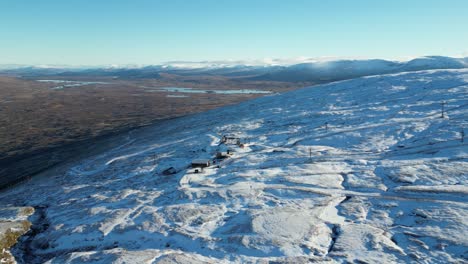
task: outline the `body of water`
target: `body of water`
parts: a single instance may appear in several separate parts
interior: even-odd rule
[[[99,82],[85,81],[81,81],[61,80],[37,80],[38,82],[51,83],[53,83],[59,85],[51,88],[52,89],[56,90],[61,89],[75,87],[83,86],[87,85],[100,84],[110,84],[106,82]]]
[[[162,87],[158,88],[148,87],[142,87],[152,92],[161,92],[182,93],[196,93],[198,94],[203,93],[224,94],[268,94],[273,93],[270,91],[261,90],[245,89],[223,90],[217,90],[195,89],[191,88],[171,87]]]

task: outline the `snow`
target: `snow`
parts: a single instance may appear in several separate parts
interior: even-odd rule
[[[372,71],[378,68],[387,68],[394,63],[406,64],[405,68],[410,69],[424,67],[428,69],[432,68],[436,69],[457,68],[465,68],[468,64],[465,57],[460,57],[425,56],[427,57],[394,58],[385,60],[374,59],[362,57],[316,57],[278,58],[268,58],[253,60],[231,60],[209,61],[173,61],[165,62],[162,67],[170,68],[193,69],[212,68],[210,69],[223,68],[246,67],[289,66],[301,68],[319,68],[323,69],[337,66],[333,64],[345,64],[347,69],[353,68],[355,63],[362,67],[362,70]]]
[[[242,263],[246,262],[263,263],[271,261],[301,263],[311,262],[332,263],[360,262],[373,263],[398,263],[415,261],[425,263],[466,262],[468,255],[468,217],[467,188],[468,154],[467,139],[462,140],[461,132],[468,124],[468,70],[433,70],[418,72],[373,76],[307,88],[279,95],[270,95],[237,105],[172,120],[134,132],[121,139],[121,146],[66,166],[60,170],[52,170],[26,184],[0,193],[0,201],[3,206],[44,206],[48,228],[30,239],[35,262],[62,263]],[[217,151],[225,151],[229,148],[235,152],[231,157],[197,173],[189,167],[192,160],[214,158]],[[234,135],[242,139],[243,147],[234,145],[219,145],[222,135]],[[173,175],[163,175],[162,171],[173,166],[178,172]],[[445,117],[441,118],[441,101],[447,101]],[[41,241],[48,241],[48,247],[39,247]]]

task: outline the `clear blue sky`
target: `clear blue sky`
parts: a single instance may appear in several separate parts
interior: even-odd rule
[[[156,64],[166,61],[181,60],[198,61],[202,60],[247,59],[335,56],[393,58],[426,55],[468,56],[468,0],[231,0],[4,0],[0,0],[0,64],[69,64],[73,65],[126,64]]]

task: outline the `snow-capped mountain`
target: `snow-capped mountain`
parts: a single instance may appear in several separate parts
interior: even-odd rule
[[[457,59],[447,57],[437,56],[432,56],[430,57],[424,57],[411,60],[404,64],[404,69],[407,71],[421,70],[430,69],[451,69],[464,68],[468,67],[468,62],[467,58],[463,58]]]
[[[424,70],[439,69],[458,69],[467,68],[468,64],[466,59],[458,58],[453,58],[437,56],[423,57],[407,61],[393,61],[373,59],[374,60],[342,60],[319,62],[305,63],[289,66],[277,71],[255,77],[256,79],[263,80],[288,81],[313,81],[311,82],[341,80],[354,78],[364,76],[393,73]]]
[[[119,146],[100,154],[49,171],[27,183],[0,193],[0,203],[4,206],[34,206],[39,217],[35,221],[36,231],[25,237],[14,251],[17,257],[28,263],[168,263],[264,263],[271,261],[294,263],[320,262],[325,263],[402,263],[406,262],[441,263],[464,263],[468,257],[468,174],[468,148],[465,134],[468,123],[468,69],[425,71],[366,77],[307,88],[279,95],[267,96],[240,104],[163,122],[157,125],[130,133],[117,139]],[[232,150],[232,156],[196,173],[190,166],[192,159],[207,159],[213,162],[217,153]],[[240,146],[221,141],[224,134],[240,139]],[[385,62],[375,61],[376,65],[387,67]]]
[[[430,56],[404,61],[396,61],[373,59],[369,60],[333,59],[324,60],[302,59],[303,63],[296,63],[300,60],[280,60],[254,61],[250,63],[246,61],[187,62],[171,62],[160,65],[139,66],[135,65],[123,66],[113,65],[105,67],[77,67],[73,68],[47,67],[26,67],[0,71],[0,73],[29,77],[49,75],[78,76],[109,76],[121,78],[160,78],[162,73],[166,73],[184,76],[192,76],[197,75],[234,77],[251,80],[293,82],[303,82],[322,83],[373,75],[404,72],[437,69],[459,69],[468,67],[468,58],[454,58],[438,56]]]

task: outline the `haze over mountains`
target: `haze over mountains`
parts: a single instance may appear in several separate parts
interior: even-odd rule
[[[49,66],[45,65],[41,66],[0,65],[0,74],[26,77],[49,76],[73,76],[77,77],[90,76],[111,77],[121,79],[156,78],[161,78],[166,74],[182,76],[220,76],[245,80],[294,82],[304,82],[321,83],[332,81],[372,75],[415,71],[437,69],[460,69],[468,67],[468,58],[457,58],[438,56],[427,56],[405,61],[395,61],[378,59],[358,60],[316,60],[304,59],[302,63],[296,63],[297,60],[244,61],[184,62],[177,61],[159,65],[140,66],[136,65],[120,66],[86,67]]]

